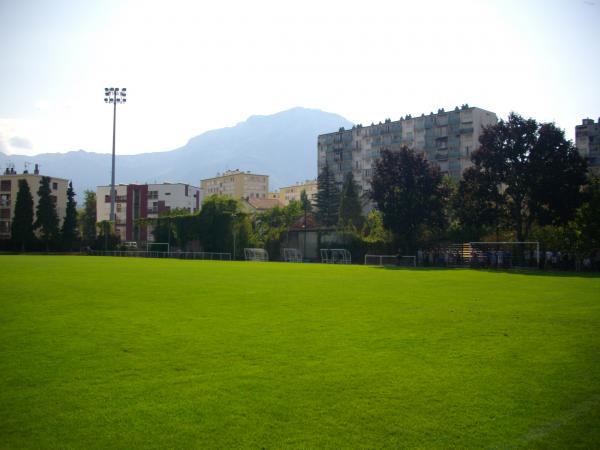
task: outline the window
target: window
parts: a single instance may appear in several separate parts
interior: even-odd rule
[[[0,191],[11,191],[11,180],[2,180],[0,183]]]
[[[58,184],[57,182],[53,182],[52,185],[52,190],[57,190],[58,188]]]
[[[0,219],[10,219],[10,209],[6,208],[2,208],[1,210],[0,208]]]

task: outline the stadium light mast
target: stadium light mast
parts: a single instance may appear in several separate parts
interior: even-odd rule
[[[105,96],[104,100],[106,104],[113,104],[113,128],[112,151],[111,187],[110,198],[111,199],[109,220],[114,221],[116,226],[115,205],[116,198],[115,181],[115,149],[116,127],[116,105],[119,103],[126,103],[126,88],[118,89],[120,88],[105,88]]]

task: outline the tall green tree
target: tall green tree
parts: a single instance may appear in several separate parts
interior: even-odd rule
[[[318,188],[316,198],[316,206],[317,210],[316,217],[319,222],[324,225],[329,226],[335,225],[338,221],[340,194],[335,177],[330,169],[328,164],[325,164],[319,175],[317,180],[318,184]]]
[[[339,221],[340,225],[350,227],[361,228],[364,221],[364,218],[362,214],[362,207],[358,192],[358,188],[351,171],[345,177],[340,196],[339,217]]]
[[[67,201],[66,212],[61,230],[61,237],[64,250],[72,250],[74,242],[76,241],[78,236],[77,221],[77,214],[75,196],[75,192],[72,186],[72,182],[69,182],[69,186],[67,192]]]
[[[301,192],[300,199],[300,204],[302,211],[306,214],[312,211],[312,204],[306,192],[306,190],[302,190]]]
[[[542,225],[564,225],[572,219],[581,202],[580,190],[586,179],[586,163],[579,155],[572,143],[565,139],[564,132],[551,123],[538,124],[534,119],[525,119],[512,112],[506,121],[500,120],[498,124],[485,128],[480,138],[480,148],[471,155],[474,165],[471,182],[474,183],[473,190],[485,193],[483,200],[488,203],[492,210],[501,211],[506,221],[514,232],[517,240],[522,241],[526,240],[534,224]]]
[[[370,196],[383,216],[384,227],[393,232],[397,245],[407,254],[413,254],[417,247],[419,235],[426,227],[441,228],[445,225],[444,214],[444,201],[445,195],[441,174],[438,168],[429,164],[424,158],[413,151],[404,147],[399,151],[382,150],[380,158],[376,161],[372,178]]]
[[[48,252],[50,245],[56,243],[58,237],[59,225],[59,221],[56,209],[55,199],[52,195],[50,185],[50,177],[41,177],[40,184],[38,191],[38,204],[36,210],[36,220],[34,226],[36,229],[40,228],[40,237]]]
[[[79,226],[83,241],[84,241],[85,245],[91,246],[96,240],[97,227],[96,222],[97,222],[96,213],[96,195],[94,191],[86,190],[84,193],[84,208],[79,211]]]
[[[215,252],[228,252],[233,250],[234,226],[238,217],[244,214],[240,211],[238,201],[229,197],[213,195],[207,198],[204,202],[195,225],[196,229],[194,234],[198,236],[204,251]],[[238,253],[238,249],[236,245],[236,253]]]
[[[19,181],[19,188],[16,199],[13,218],[11,225],[11,238],[15,246],[23,252],[35,241],[34,228],[34,219],[33,200],[29,186],[26,180],[23,179]]]

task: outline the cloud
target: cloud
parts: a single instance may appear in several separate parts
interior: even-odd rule
[[[29,150],[33,149],[33,146],[31,142],[27,139],[22,137],[15,136],[11,138],[9,142],[12,147],[16,147],[16,148]]]

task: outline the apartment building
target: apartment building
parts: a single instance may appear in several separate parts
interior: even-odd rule
[[[11,226],[17,195],[19,188],[19,180],[23,180],[27,181],[33,199],[34,217],[39,199],[37,192],[43,175],[41,175],[37,163],[32,174],[27,169],[20,174],[15,171],[14,167],[7,168],[0,177],[0,239],[9,239],[11,235]],[[51,197],[56,205],[56,209],[59,220],[59,226],[61,226],[66,214],[68,180],[55,177],[50,177],[50,181]]]
[[[151,226],[142,226],[137,221],[144,218],[156,218],[166,212],[176,209],[184,209],[191,213],[199,212],[201,205],[200,188],[180,183],[163,183],[161,184],[120,184],[115,186],[116,194],[115,210],[116,218],[115,228],[122,241],[134,241],[139,242],[152,241]],[[97,186],[97,218],[98,222],[109,220],[110,216],[110,186]]]
[[[584,157],[588,162],[589,170],[594,172],[600,175],[600,117],[596,124],[593,119],[586,118],[582,120],[582,124],[575,127],[576,143],[576,147],[582,157]]]
[[[261,198],[263,199],[268,198],[269,192],[268,187],[269,177],[265,175],[254,174],[249,172],[244,172],[237,169],[224,172],[223,174],[219,174],[215,177],[201,180],[201,188],[205,197],[213,195],[221,195],[239,199]]]
[[[280,188],[278,194],[278,198],[280,202],[284,205],[288,205],[292,201],[300,201],[302,191],[305,191],[311,203],[315,204],[318,187],[317,180],[305,180],[307,181],[290,186]]]
[[[357,125],[348,130],[342,128],[336,132],[320,135],[318,139],[318,168],[320,172],[327,162],[338,182],[342,183],[346,174],[352,172],[362,194],[369,190],[375,162],[383,149],[398,150],[404,145],[412,149],[440,167],[442,172],[458,179],[466,168],[472,165],[470,158],[472,152],[478,148],[479,140],[483,127],[497,123],[497,118],[495,113],[479,108],[467,106],[466,104],[451,111],[438,110],[437,114],[432,113],[418,117],[407,116],[395,121],[388,119],[383,123],[367,126]]]

